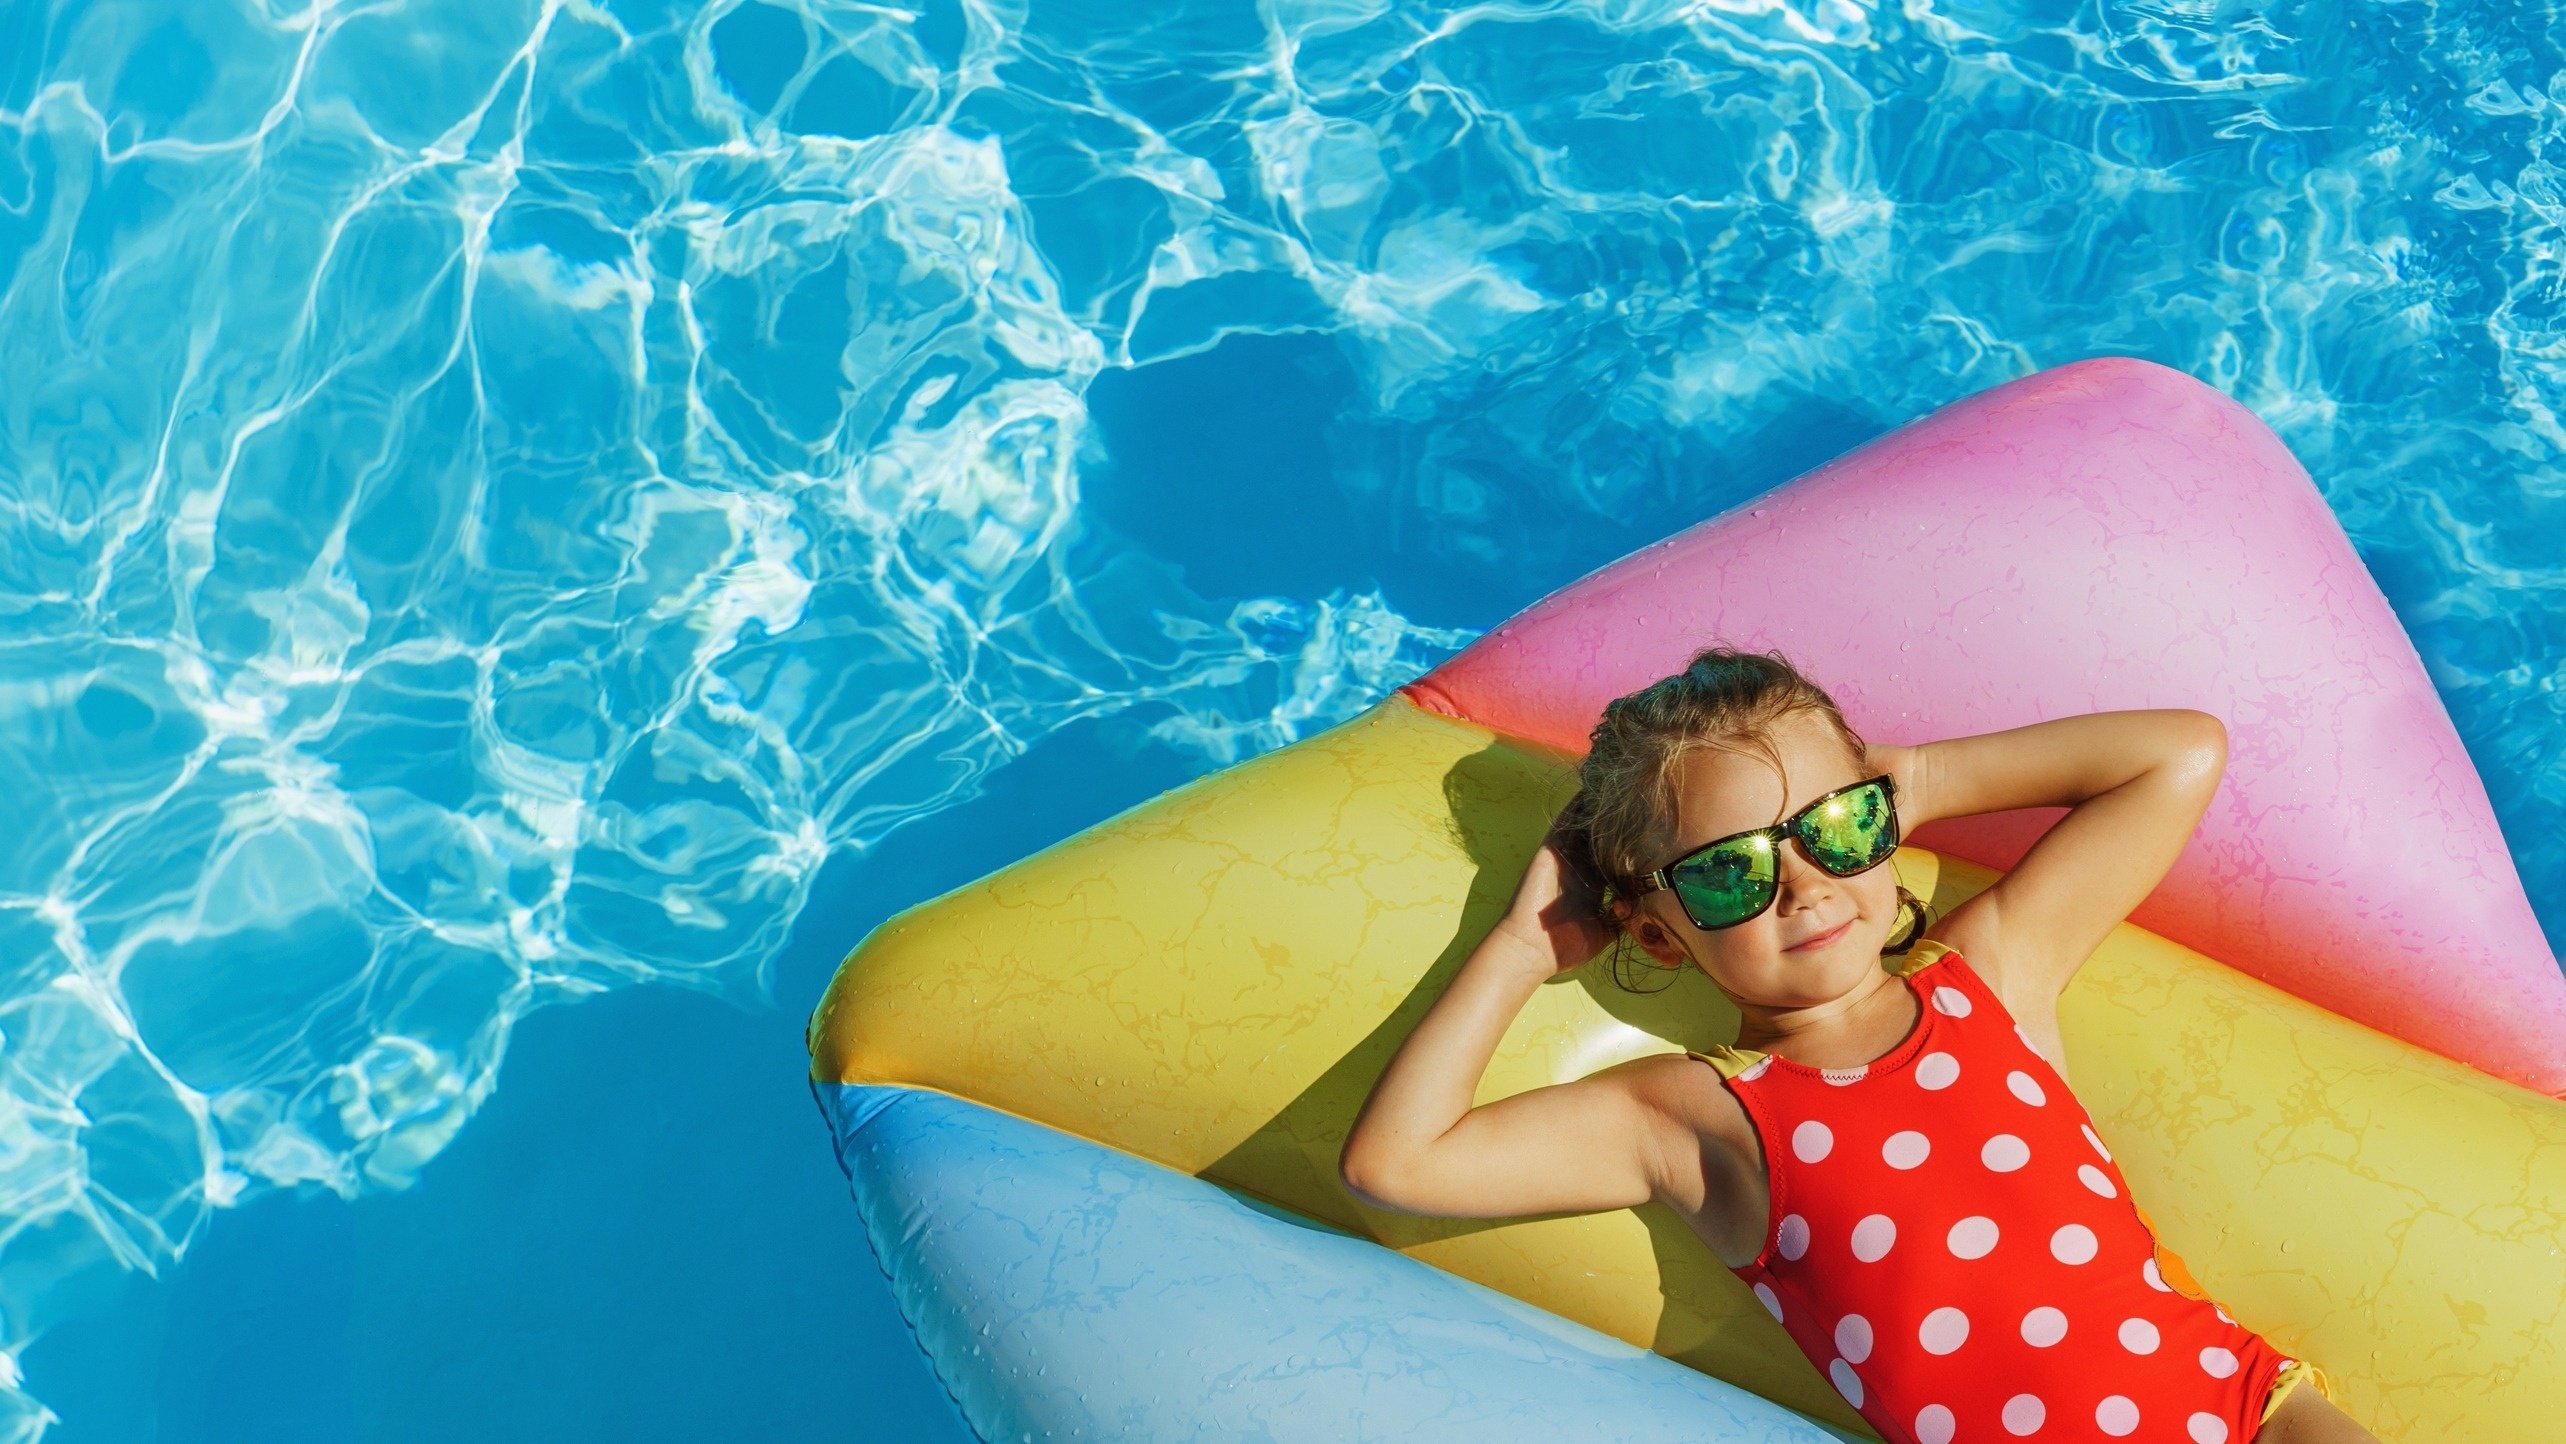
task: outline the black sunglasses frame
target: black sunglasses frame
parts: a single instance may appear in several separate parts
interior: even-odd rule
[[[1757,910],[1731,922],[1709,924],[1696,917],[1681,891],[1673,886],[1670,875],[1683,864],[1723,846],[1761,835],[1768,838],[1776,850],[1795,840],[1811,863],[1832,876],[1851,878],[1886,862],[1904,838],[1895,807],[1896,787],[1893,775],[1881,774],[1829,791],[1783,821],[1713,839],[1643,876],[1638,895],[1664,888],[1675,892],[1679,906],[1694,926],[1704,931],[1716,931],[1748,922],[1770,910],[1779,895],[1778,882]],[[1800,829],[1819,808],[1837,797],[1876,784],[1883,788],[1889,810],[1890,850],[1870,864],[1840,874],[1819,860]]]

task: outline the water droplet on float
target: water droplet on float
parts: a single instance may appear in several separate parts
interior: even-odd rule
[[[1903,652],[1911,650],[1912,646],[1912,640],[1901,641],[1900,650]]]

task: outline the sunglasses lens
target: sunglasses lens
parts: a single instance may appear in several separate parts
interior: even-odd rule
[[[1898,844],[1898,828],[1888,791],[1874,781],[1829,799],[1803,819],[1800,834],[1814,860],[1833,874],[1848,876],[1870,868],[1889,856]]]
[[[1726,844],[1684,862],[1673,872],[1672,881],[1686,911],[1698,927],[1711,928],[1729,926],[1758,914],[1771,902],[1776,890],[1779,863],[1768,838],[1757,836]]]

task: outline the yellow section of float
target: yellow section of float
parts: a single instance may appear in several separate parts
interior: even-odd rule
[[[1170,792],[883,924],[846,959],[810,1025],[817,1079],[933,1087],[1270,1199],[1852,1430],[1870,1432],[1732,1274],[1664,1207],[1512,1220],[1423,1220],[1359,1206],[1336,1178],[1342,1136],[1390,1054],[1507,903],[1527,858],[1574,787],[1573,760],[1419,708],[1397,693],[1358,719]],[[2069,1077],[2166,1247],[2243,1323],[2329,1371],[2346,1410],[2391,1443],[2550,1439],[2566,1409],[2566,1106],[2352,1023],[2141,929],[2121,925],[2084,966],[2060,1003]],[[1733,1041],[1738,1018],[1709,981],[1687,972],[1662,993],[1625,993],[1595,964],[1541,987],[1498,1046],[1477,1101],[1578,1078],[1626,1058]],[[1907,847],[1893,865],[1938,917],[1994,880],[1988,870]]]

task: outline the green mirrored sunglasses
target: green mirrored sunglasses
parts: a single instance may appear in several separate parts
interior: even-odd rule
[[[1765,912],[1778,894],[1779,848],[1795,836],[1807,858],[1834,876],[1847,877],[1866,871],[1891,856],[1900,842],[1892,777],[1885,774],[1830,791],[1785,821],[1719,838],[1646,875],[1638,894],[1671,887],[1689,919],[1703,931],[1734,927]]]

